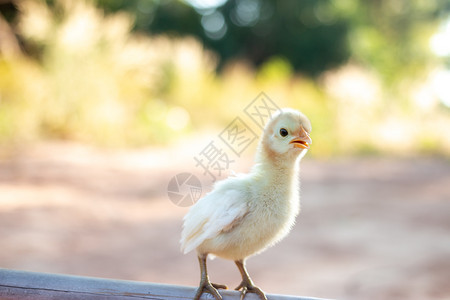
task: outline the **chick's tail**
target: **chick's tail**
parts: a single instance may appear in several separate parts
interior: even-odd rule
[[[204,232],[203,228],[208,221],[209,220],[205,219],[199,223],[189,222],[188,217],[189,213],[185,218],[185,222],[184,222],[182,234],[180,242],[181,244],[181,251],[185,254],[191,251],[200,245],[204,239],[201,237]]]

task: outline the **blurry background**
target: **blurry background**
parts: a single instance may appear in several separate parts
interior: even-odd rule
[[[187,0],[122,0],[72,1],[2,0],[0,8],[0,267],[191,285],[197,285],[199,275],[195,254],[183,255],[178,251],[181,220],[187,209],[173,204],[167,197],[167,182],[179,172],[195,173],[201,181],[204,193],[211,189],[212,181],[193,160],[212,140],[219,144],[218,136],[237,115],[246,122],[244,110],[262,91],[279,107],[292,107],[302,111],[312,120],[314,144],[302,164],[302,203],[303,211],[291,235],[279,245],[248,261],[255,281],[266,292],[350,299],[449,299],[450,291],[447,281],[450,274],[450,133],[450,2],[446,0],[359,1],[355,0]],[[211,279],[233,286],[239,284],[239,274],[232,263],[216,260],[211,263]],[[254,144],[239,157],[233,156],[232,170],[245,172],[251,167]]]

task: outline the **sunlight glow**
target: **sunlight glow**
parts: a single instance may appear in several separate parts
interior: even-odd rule
[[[450,107],[450,91],[449,87],[450,79],[450,70],[439,70],[432,75],[431,83],[433,91],[439,99],[445,106]]]
[[[221,38],[226,34],[227,28],[224,17],[223,17],[222,13],[221,13],[217,11],[212,12],[214,13],[209,14],[205,14],[201,19],[201,23],[205,31],[205,33],[208,37],[212,39],[217,40]]]
[[[190,116],[188,112],[184,109],[181,107],[175,107],[170,109],[167,115],[166,120],[167,125],[171,128],[176,131],[179,131],[183,129],[188,125],[190,120]]]
[[[450,56],[450,20],[449,20],[447,21],[446,21],[443,27],[435,34],[431,37],[430,42],[430,47],[434,54],[438,56],[444,57],[445,56]]]
[[[215,8],[220,6],[224,4],[227,0],[187,0],[188,3],[194,7],[201,10]]]

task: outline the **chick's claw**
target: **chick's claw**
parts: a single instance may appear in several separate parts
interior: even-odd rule
[[[259,288],[253,285],[254,284],[246,280],[243,280],[239,285],[239,286],[235,288],[235,290],[239,290],[241,291],[241,295],[240,299],[243,300],[245,296],[248,292],[257,294],[260,298],[262,300],[267,300],[267,298],[264,292]]]
[[[211,283],[212,286],[217,289],[227,289],[229,288],[225,285],[213,283]]]
[[[194,298],[194,300],[199,300],[201,296],[205,291],[213,295],[216,300],[222,300],[222,297],[217,290],[218,289],[224,289],[228,288],[224,285],[216,284],[211,283],[208,279],[207,281],[201,282],[201,283],[198,289]]]

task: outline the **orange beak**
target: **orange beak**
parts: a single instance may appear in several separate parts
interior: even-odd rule
[[[302,125],[301,127],[299,137],[293,139],[288,143],[293,145],[295,148],[308,149],[310,148],[310,144],[312,144],[312,140],[309,135],[304,129]]]

